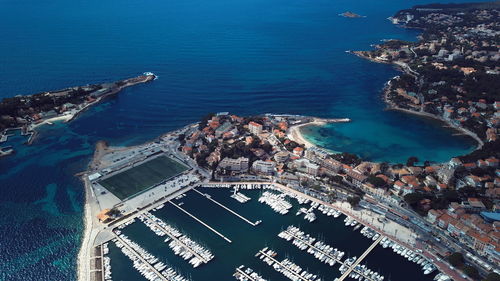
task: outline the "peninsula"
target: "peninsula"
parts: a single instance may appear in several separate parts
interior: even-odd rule
[[[27,143],[31,144],[36,133],[35,129],[39,126],[60,120],[68,122],[75,118],[82,112],[106,98],[116,94],[125,88],[154,80],[156,77],[152,72],[146,72],[142,75],[110,83],[93,84],[84,86],[72,87],[60,90],[44,92],[31,95],[20,95],[10,98],[4,98],[0,103],[0,144],[7,141],[9,136],[9,132],[20,129],[23,135],[29,136]],[[0,148],[0,157],[14,152],[13,149]]]

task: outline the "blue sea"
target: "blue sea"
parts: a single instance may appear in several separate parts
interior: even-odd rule
[[[120,79],[151,71],[160,77],[156,81],[126,89],[118,95],[84,113],[74,122],[43,127],[33,146],[22,145],[24,138],[17,133],[6,145],[14,145],[17,154],[0,160],[0,280],[74,280],[77,253],[82,232],[83,186],[74,174],[85,169],[97,141],[103,139],[114,145],[131,145],[147,141],[165,132],[198,120],[208,112],[227,111],[240,115],[248,115],[272,112],[304,114],[325,117],[349,117],[352,123],[308,129],[308,138],[331,150],[352,152],[374,161],[403,162],[410,156],[440,162],[471,151],[475,144],[468,138],[453,136],[454,132],[443,128],[441,123],[397,112],[385,111],[380,96],[380,90],[389,78],[399,73],[390,66],[372,63],[346,53],[344,51],[369,49],[371,44],[390,38],[416,40],[417,31],[398,28],[385,19],[401,9],[435,0],[407,1],[400,0],[376,1],[316,0],[239,0],[186,1],[79,0],[67,1],[1,0],[0,16],[0,98]],[[338,14],[348,10],[367,16],[359,19],[342,18]]]

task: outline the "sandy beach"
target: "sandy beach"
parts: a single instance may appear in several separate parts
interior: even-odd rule
[[[307,140],[302,134],[299,129],[305,126],[323,126],[327,124],[326,122],[322,121],[312,121],[314,122],[310,122],[298,125],[292,126],[289,129],[287,133],[287,137],[291,140],[304,145],[306,148],[315,147],[315,145]]]
[[[66,114],[58,116],[42,121],[44,122],[42,122],[38,123],[31,126],[31,130],[35,130],[34,129],[43,125],[48,124],[51,122],[55,122],[60,121],[67,122],[72,119],[74,115],[72,114]]]

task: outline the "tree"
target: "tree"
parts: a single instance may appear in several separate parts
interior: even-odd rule
[[[496,273],[489,273],[483,281],[500,281],[500,275]]]
[[[386,162],[381,162],[380,165],[380,171],[383,173],[385,173],[389,167],[389,164]]]
[[[419,193],[410,193],[406,195],[405,194],[404,199],[408,204],[413,206],[419,202],[426,197],[423,194]]]
[[[367,179],[367,181],[373,185],[378,188],[382,187],[387,184],[386,183],[382,178],[374,176],[375,175],[370,175]]]
[[[418,158],[414,156],[412,156],[408,158],[406,165],[409,167],[414,166],[415,163],[418,162]]]
[[[358,205],[361,200],[362,199],[358,196],[351,196],[347,198],[347,200],[353,208],[357,206],[358,206]]]
[[[448,256],[448,260],[451,265],[455,267],[460,267],[462,266],[464,261],[462,253],[456,252]]]
[[[474,267],[469,265],[465,265],[463,268],[463,272],[470,277],[474,279],[478,279],[479,278],[479,274],[477,269]]]

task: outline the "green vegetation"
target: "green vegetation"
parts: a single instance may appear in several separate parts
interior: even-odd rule
[[[99,183],[116,196],[122,200],[147,189],[167,179],[177,175],[187,170],[188,167],[172,159],[165,156],[161,156],[154,159],[115,175],[103,180],[99,181]]]
[[[361,199],[359,196],[351,196],[353,197],[348,197],[347,200],[351,206],[351,207],[355,208],[354,207],[358,206],[359,203]]]
[[[378,188],[382,187],[386,185],[386,182],[381,178],[374,175],[370,175],[367,179],[367,181],[373,185]]]
[[[462,254],[458,252],[455,252],[448,256],[448,260],[451,265],[462,270],[465,274],[474,279],[479,279],[479,275],[478,270],[474,267],[470,265],[465,264],[465,262],[464,258]],[[494,278],[494,276],[491,277]],[[496,279],[491,279],[494,280]]]
[[[457,252],[454,252],[456,253],[452,253],[449,257],[448,255],[448,260],[451,265],[455,267],[460,267],[463,265],[464,261],[463,255],[461,253]]]
[[[500,275],[496,273],[491,273],[487,275],[485,279],[482,280],[484,281],[500,281]]]

